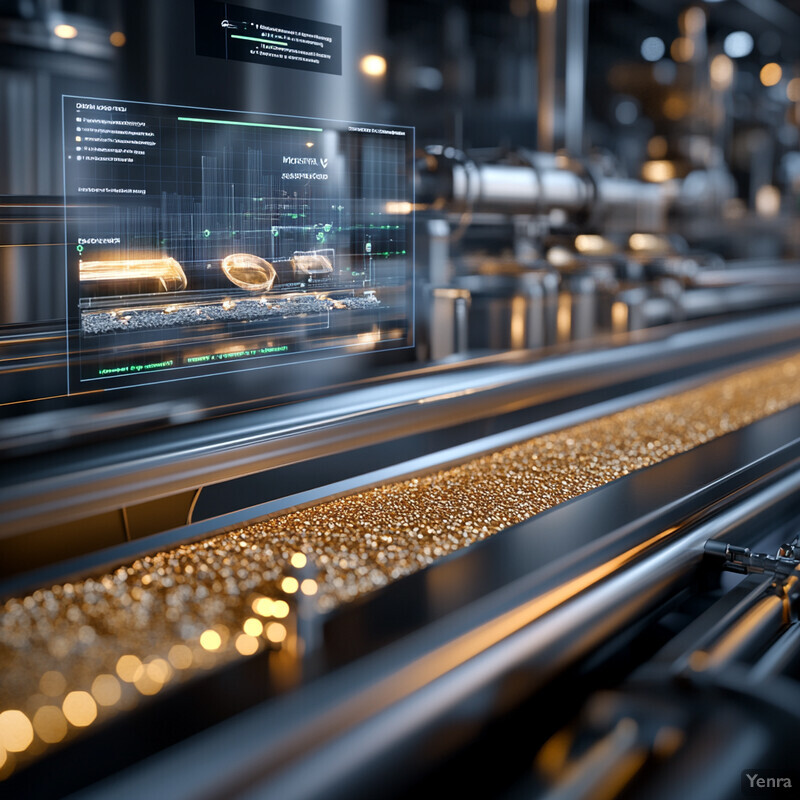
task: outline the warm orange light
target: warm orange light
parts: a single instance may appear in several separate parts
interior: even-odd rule
[[[644,180],[655,183],[662,183],[674,178],[676,174],[675,166],[670,160],[651,160],[643,163],[641,173]]]
[[[781,196],[780,191],[775,185],[763,185],[757,191],[755,195],[755,208],[758,215],[763,217],[770,218],[778,216],[780,212],[781,202]]]
[[[627,331],[629,319],[629,308],[627,304],[621,301],[617,301],[612,304],[611,312],[612,314],[612,332],[619,333]]]
[[[252,608],[254,612],[265,617],[273,615],[273,600],[263,597],[262,598],[258,598],[252,602]]]
[[[385,58],[379,55],[373,54],[369,54],[362,58],[359,65],[361,72],[366,75],[372,77],[381,77],[385,75],[387,67],[387,63]]]
[[[33,740],[33,727],[27,716],[20,710],[12,709],[0,713],[0,747],[10,752],[22,752],[29,747]]]
[[[770,62],[762,67],[760,74],[760,79],[763,85],[767,87],[773,86],[780,82],[782,75],[782,69],[778,63]]]
[[[292,567],[299,569],[301,569],[305,567],[307,563],[307,559],[306,555],[300,552],[298,552],[293,554],[290,560]]]
[[[709,71],[712,88],[720,91],[729,88],[733,80],[734,72],[734,65],[732,60],[724,54],[720,53],[713,57],[710,63]]]
[[[63,740],[67,733],[68,729],[66,720],[61,709],[56,706],[50,705],[43,705],[35,713],[33,719],[33,726],[38,736],[46,743],[51,744],[59,742]]]
[[[273,643],[279,643],[285,640],[287,633],[285,626],[282,623],[274,622],[268,625],[266,629],[265,634],[268,640]]]
[[[606,254],[614,252],[615,248],[614,243],[602,236],[594,234],[579,234],[575,239],[575,247],[578,252],[589,254]]]
[[[284,618],[289,615],[289,604],[282,600],[278,600],[273,602],[272,616],[273,616],[279,619]]]
[[[120,31],[115,31],[110,35],[109,40],[112,45],[116,47],[121,47],[125,45],[126,41],[126,37],[124,33]]]
[[[289,594],[296,593],[299,587],[299,583],[296,578],[290,576],[283,579],[281,585],[282,590]]]
[[[557,245],[556,245],[547,250],[546,258],[554,267],[563,267],[569,264],[573,260],[573,256],[567,248]]]
[[[562,729],[544,744],[536,757],[536,767],[551,779],[555,779],[564,768],[568,760],[570,748],[573,741],[573,735],[569,729]]]
[[[241,633],[237,638],[235,642],[236,650],[242,655],[247,656],[255,654],[258,649],[258,639],[245,633]]]
[[[179,669],[187,669],[191,666],[193,658],[191,649],[187,646],[182,644],[176,644],[171,647],[168,655],[168,659],[174,668]]]
[[[74,26],[67,24],[59,24],[54,27],[53,32],[57,37],[64,39],[70,39],[74,38],[78,35],[78,31]]]
[[[663,136],[654,136],[648,141],[647,150],[648,156],[653,159],[662,159],[667,155],[668,149],[668,144],[667,139]]]
[[[413,209],[413,205],[407,201],[387,201],[385,208],[386,214],[392,214],[405,215],[410,214]]]
[[[688,62],[693,58],[695,50],[694,42],[690,39],[686,37],[678,37],[672,43],[670,49],[670,53],[673,59],[678,62]]]
[[[145,664],[137,671],[133,682],[135,687],[139,693],[145,696],[151,696],[157,694],[172,676],[172,668],[168,662],[162,658],[154,658]]]
[[[539,13],[552,13],[556,11],[557,5],[557,0],[536,0],[536,6]]]
[[[251,617],[245,621],[242,627],[245,634],[252,637],[260,636],[263,631],[263,623],[255,617]]]
[[[559,342],[566,342],[570,340],[572,329],[572,302],[570,294],[566,292],[559,292],[556,322],[557,322],[557,336]]]
[[[94,722],[97,716],[97,706],[95,701],[89,693],[84,691],[73,691],[66,696],[62,704],[62,710],[67,720],[73,725],[77,727],[85,727]]]
[[[675,121],[682,119],[687,114],[689,109],[688,104],[684,97],[678,94],[672,94],[664,101],[662,109],[665,116],[669,119]]]
[[[140,659],[134,655],[126,654],[119,658],[116,665],[116,671],[118,676],[124,681],[129,683],[133,683],[138,675],[144,670]]]
[[[39,681],[39,688],[42,693],[49,697],[57,697],[64,693],[66,689],[66,680],[60,672],[56,671],[47,671],[41,677]]]
[[[688,36],[697,34],[701,32],[705,26],[706,20],[705,14],[701,8],[696,6],[687,9],[681,16],[679,22],[682,32]]]
[[[208,651],[216,651],[221,647],[222,641],[218,632],[214,630],[208,629],[201,634],[200,639],[200,644],[202,648]]]
[[[161,684],[166,683],[172,676],[172,669],[167,661],[162,658],[156,658],[146,664],[146,673],[150,679]]]
[[[79,261],[79,278],[81,282],[108,285],[107,294],[124,293],[124,283],[132,281],[152,281],[154,291],[176,291],[185,289],[187,284],[186,276],[180,264],[173,257],[159,258],[115,260]],[[114,287],[114,282],[119,285]]]
[[[644,251],[652,253],[661,252],[669,252],[669,242],[664,237],[648,233],[634,233],[629,238],[629,246],[631,250],[638,251]]]
[[[153,679],[147,671],[143,671],[137,678],[134,684],[135,688],[144,696],[152,696],[158,693],[161,689],[163,684]]]
[[[300,588],[303,594],[307,596],[312,596],[316,594],[318,590],[317,583],[312,579],[306,579],[302,581]]]
[[[91,693],[98,704],[104,706],[114,706],[121,698],[121,687],[119,682],[113,675],[107,674],[100,674],[94,679],[91,689]]]

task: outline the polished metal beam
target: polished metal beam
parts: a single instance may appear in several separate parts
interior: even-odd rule
[[[610,398],[618,394],[613,387],[666,374],[671,381],[681,369],[684,376],[789,347],[800,340],[800,310],[793,309],[751,319],[700,327],[673,327],[647,332],[621,346],[537,359],[526,352],[469,361],[463,367],[432,370],[410,380],[376,385],[331,397],[205,422],[134,439],[124,447],[116,442],[66,457],[21,462],[4,477],[0,492],[0,537],[8,537],[144,501],[299,462],[486,418],[497,418],[523,409],[601,390]]]

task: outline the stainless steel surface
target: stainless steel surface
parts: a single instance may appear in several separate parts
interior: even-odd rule
[[[168,437],[143,451],[128,450],[104,457],[102,463],[70,464],[67,471],[41,463],[34,473],[16,473],[0,490],[0,528],[4,537],[129,504],[331,453],[388,440],[414,431],[419,433],[504,413],[573,392],[577,385],[587,392],[673,369],[743,356],[796,341],[800,311],[791,310],[760,318],[693,330],[664,331],[645,342],[526,363],[524,356],[473,362],[457,376],[450,370],[409,381],[387,403],[385,387],[378,386],[320,401],[278,408],[242,419],[219,421],[187,438]]]
[[[796,494],[800,481],[796,465],[749,489],[710,520],[693,525],[653,529],[654,537],[631,548],[618,535],[615,552],[594,553],[598,564],[584,572],[574,564],[574,579],[549,591],[526,580],[506,587],[494,601],[495,613],[463,635],[453,636],[460,623],[448,618],[409,638],[308,687],[299,706],[292,695],[252,710],[142,766],[77,795],[87,800],[112,792],[119,798],[135,797],[147,785],[159,784],[179,798],[232,796],[243,796],[310,798],[325,794],[337,798],[355,770],[365,776],[370,765],[405,752],[405,743],[469,699],[500,684],[501,678],[523,669],[529,687],[541,686],[567,665],[593,650],[601,641],[665,598],[699,564],[707,538],[750,538],[761,517]],[[664,509],[651,517],[654,523]]]
[[[286,555],[237,528],[264,519],[282,547],[299,542],[274,516],[381,487],[371,542],[387,560],[401,546],[387,483],[439,480],[436,510],[461,549],[435,561],[410,573],[379,571],[383,587],[317,616],[301,592],[275,591],[298,607],[299,640],[274,660],[259,639],[257,654],[178,686],[54,749],[26,774],[6,744],[0,706],[0,783],[8,774],[78,798],[349,798],[408,795],[537,797],[550,785],[531,766],[553,736],[564,750],[555,796],[618,795],[629,771],[646,797],[734,800],[748,758],[791,764],[800,724],[800,643],[795,576],[776,594],[789,567],[735,584],[702,553],[708,538],[763,549],[794,539],[800,524],[800,415],[796,405],[556,505],[466,548],[457,492],[437,472],[525,439],[637,405],[800,347],[800,90],[797,4],[774,0],[672,5],[657,1],[512,0],[508,3],[240,0],[243,5],[341,26],[342,75],[197,56],[192,28],[202,1],[13,0],[0,4],[0,309],[3,390],[0,429],[0,539],[5,553],[45,545],[40,569],[0,582],[0,596],[38,592],[29,620],[45,623],[47,591],[72,578],[89,588],[69,614],[97,601],[91,581],[136,582],[115,571],[139,558],[156,576],[163,553],[192,541],[192,569],[221,564],[205,614],[234,596],[212,537],[231,546],[260,580]],[[64,397],[64,260],[60,104],[62,94],[417,126],[416,218],[417,365],[389,373],[380,353],[261,371],[232,371],[216,386],[196,381],[151,386],[152,392]],[[123,535],[64,555],[57,532],[116,515]],[[580,752],[587,729],[570,717],[586,700],[589,711],[620,709],[583,762],[558,737],[566,730]],[[582,479],[584,451],[575,445],[561,485]],[[336,569],[360,574],[345,556],[351,543],[334,535]],[[97,655],[74,622],[79,670]],[[734,31],[752,50],[737,55],[726,38]],[[492,787],[469,781],[488,763]],[[23,378],[40,399],[19,404]],[[703,718],[701,735],[691,738],[687,718]],[[504,796],[516,769],[520,791]],[[59,714],[61,700],[40,698]],[[532,744],[519,741],[520,721]]]
[[[584,145],[586,74],[586,61],[588,38],[589,0],[567,0],[566,15],[566,32],[565,49],[568,55],[565,67],[565,149],[570,156],[577,157],[583,155]]]
[[[195,522],[189,519],[186,526],[64,561],[36,570],[0,580],[0,598],[14,596],[58,580],[70,580],[90,572],[111,571],[119,565],[180,544],[200,540],[220,530],[234,529],[257,519],[263,519],[309,507],[387,484],[422,477],[451,467],[477,457],[497,451],[516,443],[575,425],[702,385],[712,376],[705,374],[703,376],[671,382],[577,409],[490,436],[476,438],[463,444],[439,450],[431,454],[400,462],[388,467],[238,510],[234,512]]]

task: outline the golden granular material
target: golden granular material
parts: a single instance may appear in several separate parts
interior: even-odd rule
[[[800,355],[794,355],[709,382],[703,386],[529,440],[451,468],[375,488],[143,558],[107,574],[39,589],[28,596],[7,600],[0,617],[0,742],[5,735],[19,750],[8,747],[0,778],[9,774],[19,762],[44,750],[66,724],[65,738],[160,691],[168,685],[233,658],[244,658],[265,649],[288,652],[297,644],[291,606],[301,601],[324,611],[431,564],[435,560],[617,478],[683,452],[800,402]]]

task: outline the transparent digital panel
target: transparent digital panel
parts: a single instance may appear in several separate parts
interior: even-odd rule
[[[64,96],[63,111],[69,389],[111,388],[330,356],[411,346],[413,342],[413,128]]]

